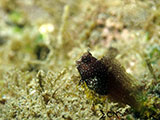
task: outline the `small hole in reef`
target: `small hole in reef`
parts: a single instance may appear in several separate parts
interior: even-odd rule
[[[6,39],[2,36],[0,36],[0,46],[4,45],[7,41],[8,40],[4,40]]]
[[[47,58],[50,51],[50,50],[47,45],[43,44],[40,44],[36,46],[34,51],[36,56],[38,60],[45,60]]]

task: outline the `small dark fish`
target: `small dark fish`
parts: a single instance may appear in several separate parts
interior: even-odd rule
[[[100,95],[107,95],[113,100],[120,103],[127,104],[135,108],[136,108],[140,107],[138,101],[136,100],[135,89],[133,86],[134,81],[131,76],[127,73],[122,65],[113,57],[106,56],[99,60],[98,61],[95,57],[94,58],[90,52],[87,52],[83,54],[83,56],[79,59],[81,60],[76,61],[78,71],[79,71],[81,78],[80,83],[81,83],[85,82],[88,87],[88,88],[92,90]]]
[[[81,76],[80,84],[82,82],[86,82],[87,85],[89,89],[93,90],[97,93],[101,95],[107,95],[108,91],[108,74],[105,73],[107,73],[107,69],[103,62],[99,60],[98,60],[94,57],[91,55],[92,54],[88,52],[84,54],[79,61],[76,61],[77,65],[77,68]]]

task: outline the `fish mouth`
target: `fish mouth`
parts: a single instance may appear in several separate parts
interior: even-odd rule
[[[82,58],[84,56],[81,57],[76,61],[76,65],[77,67],[81,65],[83,63]]]
[[[78,66],[81,62],[81,59],[80,59],[76,61],[76,63]]]

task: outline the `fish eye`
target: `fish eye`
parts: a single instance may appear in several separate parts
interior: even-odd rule
[[[90,63],[91,61],[91,57],[87,55],[87,56],[82,57],[82,61],[85,63]]]

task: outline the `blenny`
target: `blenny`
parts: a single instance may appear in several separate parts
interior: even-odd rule
[[[81,60],[76,61],[77,68],[79,73],[81,77],[80,83],[84,83],[85,82],[89,89],[94,91],[95,92],[100,95],[106,95],[111,99],[116,102],[129,105],[137,110],[139,110],[141,105],[140,106],[140,102],[137,99],[137,95],[136,88],[133,83],[135,82],[132,76],[127,73],[124,68],[119,62],[119,61],[115,59],[116,58],[110,56],[106,56],[102,58],[99,60],[92,56],[93,55],[89,52],[85,52],[87,53],[84,53],[80,59]]]

